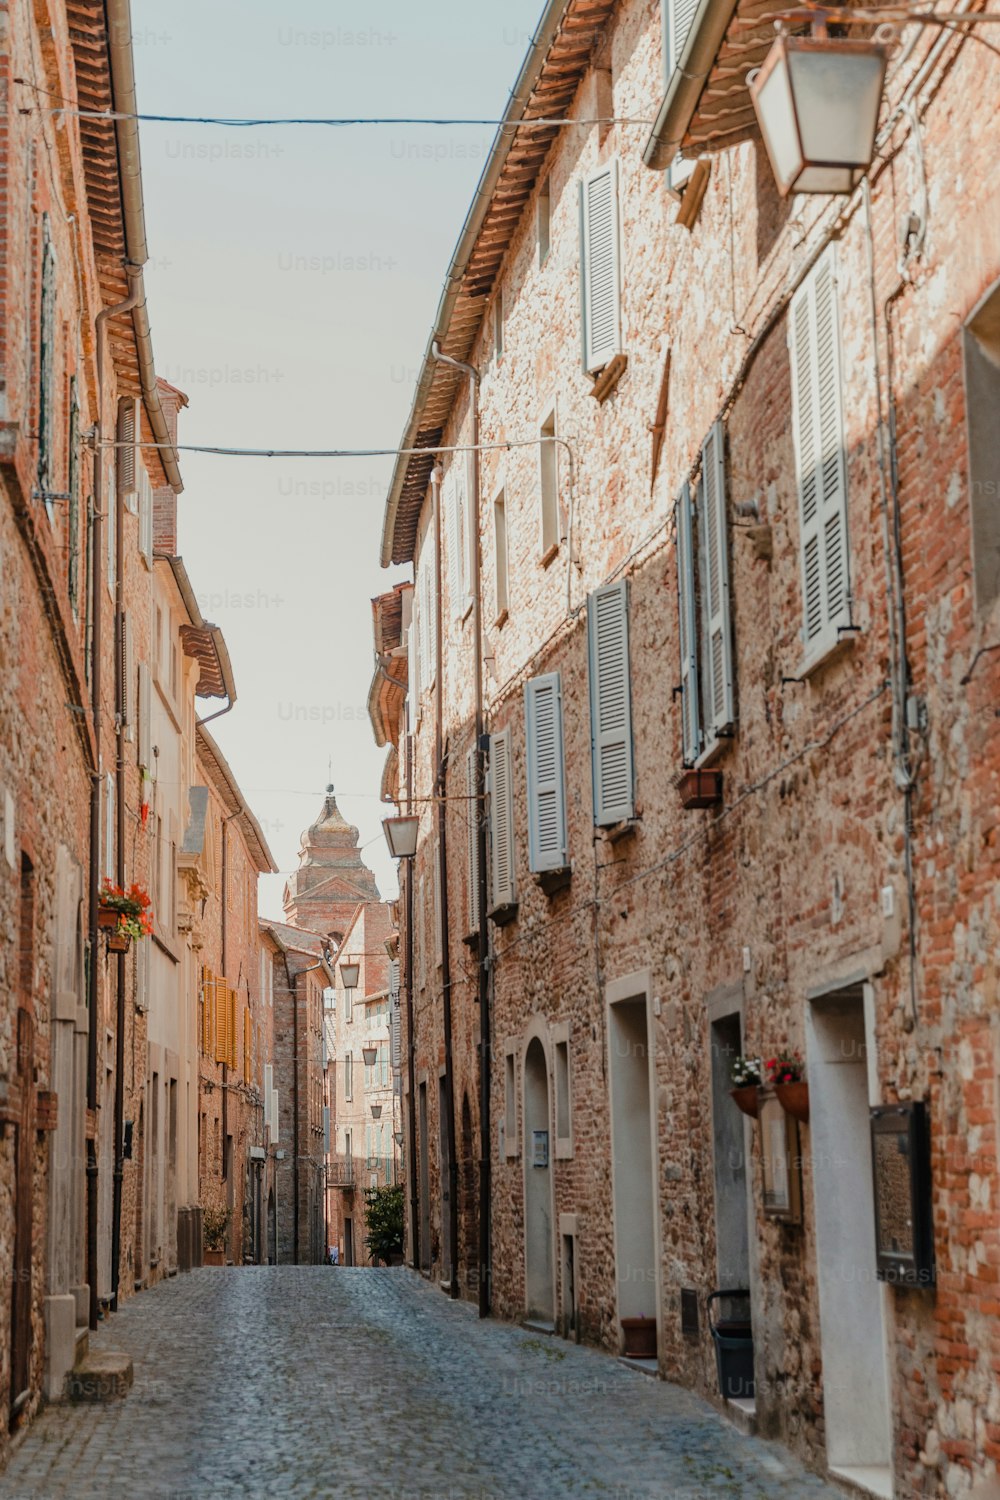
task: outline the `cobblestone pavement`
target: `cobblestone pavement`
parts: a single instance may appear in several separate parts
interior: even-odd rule
[[[605,1496],[618,1500],[697,1500],[733,1496],[764,1500],[807,1500],[840,1494],[798,1466],[777,1446],[741,1435],[706,1404],[686,1391],[632,1370],[608,1355],[478,1317],[405,1270],[259,1267],[197,1270],[135,1297],[92,1340],[92,1348],[123,1348],[135,1359],[135,1386],[126,1399],[107,1406],[52,1407],[35,1420],[0,1480],[2,1500],[140,1500],[213,1500],[217,1497],[331,1497],[336,1500],[537,1500]]]

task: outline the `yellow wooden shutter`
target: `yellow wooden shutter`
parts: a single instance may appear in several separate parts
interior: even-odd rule
[[[236,990],[229,989],[229,1032],[228,1036],[229,1050],[228,1059],[229,1065],[234,1071],[237,1067],[238,1060],[237,1015],[238,994]]]
[[[228,1040],[227,1036],[228,1006],[228,992],[223,978],[217,978],[214,989],[215,995],[215,1061],[225,1063],[228,1059]]]
[[[243,1014],[243,1077],[248,1084],[251,1080],[251,1020],[249,1008],[245,1008]]]

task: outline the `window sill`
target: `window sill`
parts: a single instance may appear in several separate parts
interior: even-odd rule
[[[559,542],[554,542],[544,551],[540,559],[540,565],[543,569],[547,569],[559,554],[560,546]]]
[[[827,639],[819,645],[813,648],[812,652],[800,663],[797,674],[798,680],[806,680],[826,666],[834,662],[853,649],[856,638],[861,632],[856,629],[851,629],[831,640]]]
[[[557,869],[535,872],[534,878],[536,883],[546,895],[550,897],[565,889],[569,886],[572,875],[572,869],[570,865]]]
[[[508,610],[505,606],[495,616],[493,623],[494,629],[500,629],[507,622],[509,615]]]
[[[515,901],[504,905],[495,907],[489,911],[488,915],[490,920],[498,927],[504,927],[514,921],[517,917],[519,909],[519,903]]]
[[[622,352],[614,356],[601,370],[590,376],[593,382],[590,394],[597,400],[599,404],[603,404],[614,391],[625,372],[628,362],[628,356]]]
[[[628,818],[622,819],[610,825],[596,825],[607,841],[612,844],[616,844],[634,835],[637,831],[640,820],[637,814]]]

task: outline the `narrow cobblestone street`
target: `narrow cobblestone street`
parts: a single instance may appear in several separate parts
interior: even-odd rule
[[[655,1497],[659,1500],[724,1496],[787,1500],[838,1493],[801,1469],[779,1447],[740,1435],[709,1406],[680,1388],[653,1380],[600,1353],[477,1317],[404,1271],[263,1268],[204,1269],[162,1285],[128,1303],[94,1345],[126,1349],[135,1360],[135,1385],[126,1400],[109,1405],[50,1408],[34,1423],[0,1483],[3,1500],[79,1500],[119,1496],[203,1500],[224,1496],[361,1497],[551,1500],[573,1496]]]

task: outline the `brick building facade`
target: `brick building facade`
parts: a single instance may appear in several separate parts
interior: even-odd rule
[[[742,1386],[743,1413],[819,1467],[878,1494],[957,1495],[996,1471],[997,1055],[995,964],[996,443],[985,413],[996,409],[998,245],[996,133],[977,109],[993,59],[969,40],[917,28],[890,61],[875,168],[851,196],[779,198],[750,113],[744,71],[764,58],[774,30],[753,4],[683,7],[573,0],[547,5],[501,131],[455,253],[405,433],[397,466],[386,507],[382,563],[413,562],[413,619],[389,652],[381,645],[370,707],[397,801],[420,816],[418,856],[403,872],[409,1214],[413,1262],[493,1310],[620,1350],[627,1318],[655,1320],[659,1371],[719,1399],[708,1296],[734,1285],[749,1291],[756,1392]],[[734,1057],[803,1056],[810,1118],[795,1121],[768,1091],[751,1123],[729,1097]],[[931,1210],[933,1264],[893,1215],[902,1160]],[[403,646],[408,668],[406,720],[385,681]],[[488,799],[477,780],[477,731],[488,733]],[[926,1121],[929,1187],[919,1179]],[[563,116],[570,128],[520,123]]]

